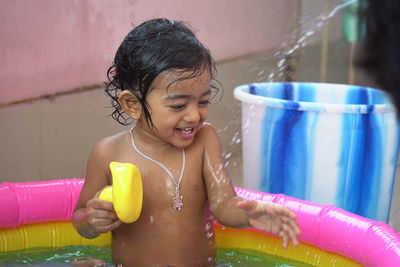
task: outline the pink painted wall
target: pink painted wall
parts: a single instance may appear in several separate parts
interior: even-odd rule
[[[289,0],[253,0],[249,1],[215,0],[192,1],[184,0],[116,0],[1,0],[0,5],[0,61],[1,65],[0,78],[0,104],[42,95],[100,83],[105,80],[105,73],[112,60],[114,52],[125,35],[131,28],[132,24],[137,25],[149,18],[162,17],[187,21],[198,31],[198,35],[205,45],[209,47],[216,60],[222,60],[254,52],[266,50],[280,46],[287,36],[293,16],[293,3]]]

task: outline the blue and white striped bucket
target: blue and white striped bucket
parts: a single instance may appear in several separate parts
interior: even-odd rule
[[[371,88],[349,85],[314,83],[257,83],[235,87],[234,96],[242,102],[242,119],[244,174],[244,186],[250,189],[273,193],[281,193],[298,198],[308,200],[322,204],[330,204],[372,219],[387,222],[389,214],[398,154],[399,128],[395,110],[387,94],[382,91]]]

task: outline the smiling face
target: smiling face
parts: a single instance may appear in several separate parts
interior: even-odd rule
[[[189,74],[185,72],[169,71],[162,73],[154,79],[151,92],[147,95],[146,99],[154,126],[157,130],[153,129],[146,121],[143,115],[139,121],[142,131],[148,136],[152,135],[159,141],[170,144],[178,148],[186,148],[192,143],[196,134],[208,116],[208,106],[211,95],[211,90],[210,85],[211,81],[211,77],[209,72],[205,70],[199,76],[188,79],[186,78]]]

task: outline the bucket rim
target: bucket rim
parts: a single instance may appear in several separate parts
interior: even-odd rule
[[[254,95],[249,93],[249,85],[264,85],[271,84],[271,85],[287,83],[298,84],[308,84],[331,85],[342,87],[351,86],[358,86],[354,85],[333,83],[305,82],[261,82],[259,83],[252,83],[240,85],[234,88],[234,97],[242,102],[260,106],[303,111],[310,111],[332,113],[359,113],[363,114],[372,113],[395,113],[396,110],[393,104],[343,104],[323,103],[300,101],[294,101],[270,97]],[[371,90],[380,92],[389,98],[391,97],[385,92],[375,88],[360,86]]]

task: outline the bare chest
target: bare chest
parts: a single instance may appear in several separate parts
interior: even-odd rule
[[[184,167],[177,165],[172,168],[168,168],[169,172],[157,165],[153,163],[140,167],[142,175],[143,191],[143,209],[167,208],[172,207],[176,208],[181,206],[186,208],[198,208],[203,206],[206,199],[206,191],[203,179],[201,161],[189,161]]]

